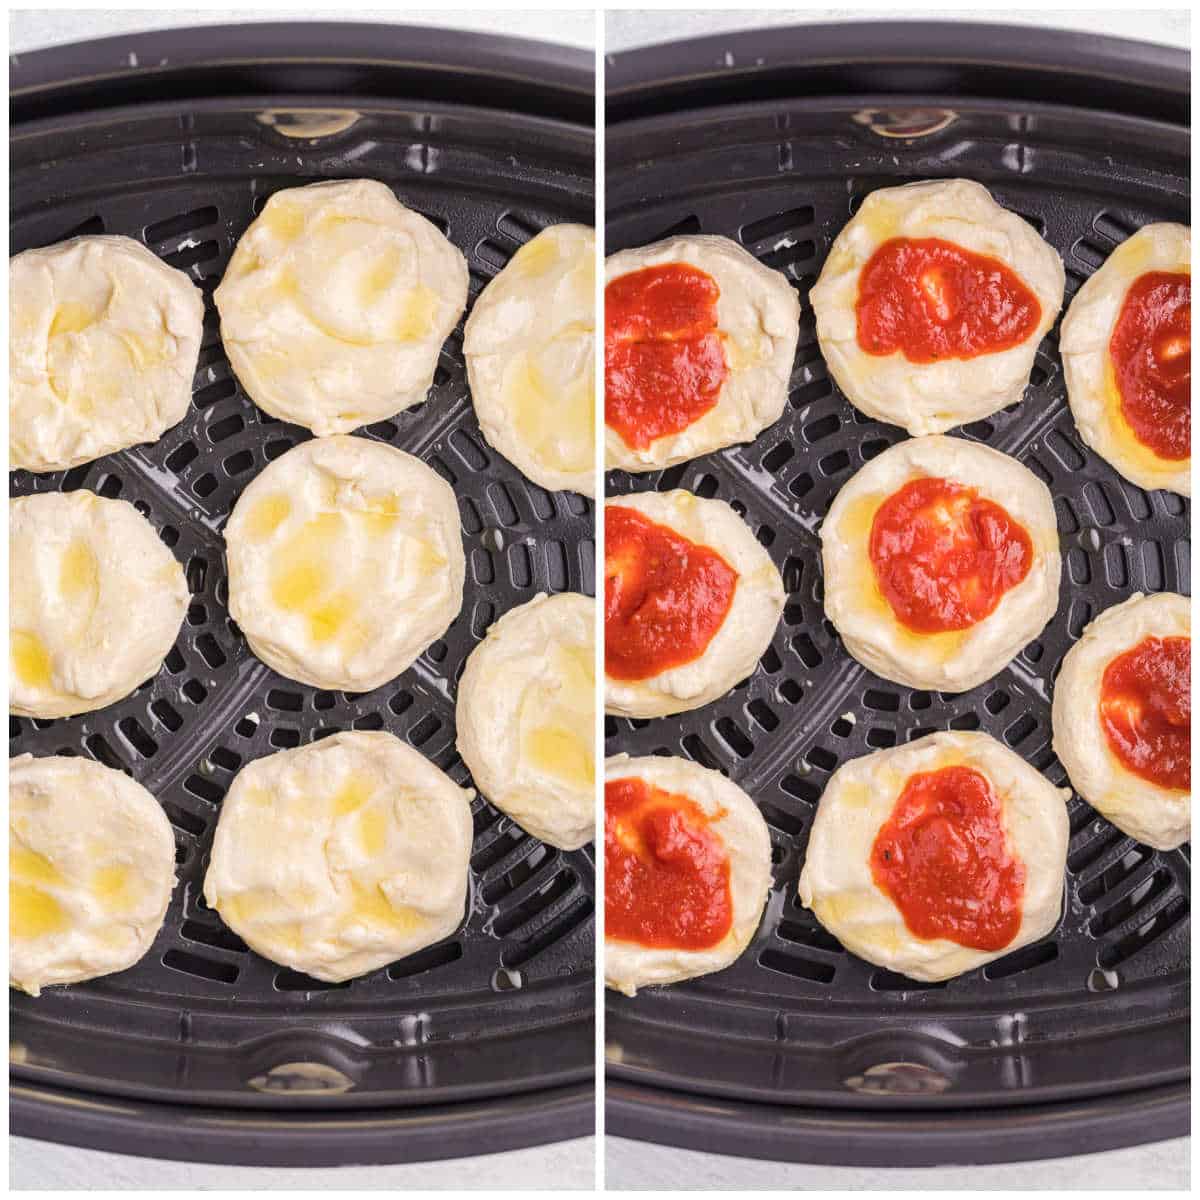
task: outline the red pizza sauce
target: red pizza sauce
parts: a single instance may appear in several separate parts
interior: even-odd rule
[[[1190,637],[1148,637],[1109,662],[1102,677],[1099,706],[1101,724],[1110,749],[1127,770],[1163,788],[1190,791]]]
[[[671,263],[631,272],[608,283],[605,295],[605,420],[631,448],[645,449],[658,437],[681,432],[715,406],[728,371],[715,311],[720,289],[710,275],[686,263]]]
[[[1129,288],[1113,329],[1109,347],[1122,414],[1137,439],[1161,458],[1176,461],[1190,458],[1190,273],[1147,272],[1139,277]]]
[[[963,946],[984,951],[1000,951],[1014,939],[1021,925],[1025,867],[1008,849],[1001,819],[1001,807],[988,779],[977,770],[961,765],[911,775],[871,848],[871,868],[875,884],[894,901],[911,933],[923,939],[945,938]]]
[[[723,841],[710,829],[710,819],[697,803],[686,796],[669,793],[635,777],[608,781],[605,792],[605,937],[652,947],[701,950],[717,945],[728,933],[733,919],[729,859]]]
[[[1016,347],[1035,332],[1041,319],[1041,305],[1033,291],[1004,263],[938,238],[893,238],[881,245],[861,270],[856,308],[858,345],[866,354],[884,356],[900,351],[909,362],[925,364],[947,359],[963,360]]]
[[[739,575],[714,549],[695,543],[627,506],[609,505],[605,518],[605,644],[606,674],[614,679],[641,680],[698,659],[722,624],[732,603]]]

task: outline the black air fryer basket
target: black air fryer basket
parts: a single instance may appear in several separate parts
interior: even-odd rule
[[[467,654],[498,615],[542,591],[593,591],[592,509],[583,497],[538,489],[484,443],[468,396],[460,327],[448,340],[427,402],[360,432],[418,455],[455,487],[469,562],[464,608],[447,633],[396,681],[363,696],[321,691],[281,678],[253,657],[229,616],[221,528],[242,488],[269,462],[309,434],[257,410],[239,387],[223,351],[211,297],[238,238],[274,191],[331,177],[383,179],[467,254],[473,298],[522,243],[551,222],[592,222],[592,70],[588,54],[536,43],[400,26],[296,24],[183,29],[25,54],[12,61],[11,242],[13,252],[85,233],[122,233],[140,240],[199,284],[208,306],[191,411],[160,440],[57,475],[14,474],[15,494],[82,487],[135,502],[185,567],[192,598],[180,638],[156,677],[125,700],[95,713],[56,722],[10,718],[11,753],[79,753],[128,771],[159,798],[175,829],[179,884],[154,947],[131,971],[31,998],[11,993],[12,1130],[19,1134],[160,1157],[300,1165],[455,1157],[588,1134],[593,1115],[593,867],[590,850],[564,854],[539,842],[477,798],[468,919],[453,937],[348,985],[327,985],[259,959],[205,905],[200,890],[222,796],[246,761],[345,729],[391,729],[465,785],[469,776],[454,750],[454,691]]]
[[[1079,1153],[1179,1135],[1188,1129],[1189,849],[1161,854],[1126,837],[1073,797],[1064,917],[1054,935],[946,984],[922,985],[849,956],[798,902],[797,881],[814,812],[826,780],[841,762],[939,729],[986,730],[1061,785],[1066,775],[1051,751],[1050,690],[1063,655],[1093,616],[1137,591],[1189,591],[1189,505],[1177,495],[1134,488],[1081,443],[1067,405],[1055,330],[1044,341],[1023,403],[954,432],[1015,456],[1052,488],[1065,560],[1061,608],[1043,633],[993,680],[960,696],[917,691],[882,680],[849,658],[823,613],[818,528],[835,493],[863,463],[905,435],[853,410],[822,363],[807,295],[834,237],[871,190],[916,179],[963,176],[979,180],[1058,248],[1067,266],[1067,301],[1121,240],[1150,221],[1189,221],[1188,59],[1182,52],[1114,40],[996,26],[857,23],[777,29],[651,47],[611,58],[608,71],[607,234],[609,252],[689,231],[727,235],[788,276],[804,305],[786,415],[753,442],[651,475],[611,474],[609,494],[679,487],[732,502],[780,567],[789,599],[777,634],[751,679],[705,709],[655,721],[607,720],[607,752],[679,754],[724,771],[756,799],[771,829],[775,881],[758,934],[735,966],[689,983],[607,1000],[608,1132],[725,1153],[826,1163],[902,1165],[1016,1160]]]

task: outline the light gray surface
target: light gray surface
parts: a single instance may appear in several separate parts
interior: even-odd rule
[[[924,1169],[835,1168],[775,1163],[662,1147],[627,1139],[605,1139],[606,1185],[610,1189],[680,1188],[703,1190],[726,1189],[935,1190],[1183,1190],[1189,1186],[1190,1138],[1106,1153],[1000,1166],[939,1167]],[[1054,10],[1027,12],[982,8],[973,11],[906,8],[902,11],[856,9],[697,11],[611,11],[606,14],[605,51],[609,53],[649,44],[751,28],[853,19],[946,19],[1007,22],[1075,29],[1188,47],[1190,15],[1185,11],[1140,11],[1133,7],[1118,11]]]

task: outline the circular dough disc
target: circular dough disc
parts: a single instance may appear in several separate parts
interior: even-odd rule
[[[130,504],[81,489],[66,493],[51,492],[13,499],[10,504],[10,712],[40,718],[69,716],[102,708],[120,699],[157,672],[178,634],[190,599],[183,569],[159,538],[152,525]]]
[[[485,439],[533,482],[551,491],[570,490],[589,496],[595,495],[594,462],[595,379],[594,375],[595,239],[591,227],[564,224],[547,228],[528,242],[483,290],[465,326],[464,349],[474,407]]]
[[[344,435],[301,443],[266,467],[241,494],[226,527],[231,612],[257,656],[285,676],[316,687],[355,692],[370,691],[403,672],[448,627],[461,610],[465,565],[457,501],[449,484],[418,459],[380,442]]]
[[[458,750],[483,795],[535,837],[564,850],[576,849],[594,839],[594,635],[595,601],[583,595],[566,593],[553,596],[541,595],[505,614],[490,627],[484,640],[470,653],[459,686],[456,715]]]
[[[675,238],[614,254],[606,260],[606,283],[635,271],[671,263],[685,263],[707,273],[721,290],[716,307],[718,330],[722,337],[727,373],[715,406],[681,432],[658,437],[645,449],[630,447],[616,430],[606,426],[606,467],[638,472],[656,470],[701,456],[734,444],[749,442],[780,418],[785,408],[799,334],[800,301],[785,275],[764,265],[734,241],[721,236],[695,235]]]
[[[903,745],[847,761],[833,773],[822,795],[809,838],[799,885],[800,900],[846,949],[873,964],[922,981],[940,981],[962,974],[1044,937],[1054,929],[1061,913],[1069,826],[1066,804],[1070,791],[1056,788],[1022,758],[985,733],[951,733],[930,734]],[[872,846],[912,774],[936,771],[950,766],[967,766],[987,777],[1001,806],[1001,819],[1009,852],[1025,865],[1021,923],[1014,939],[999,952],[976,950],[945,938],[923,939],[912,933],[892,899],[875,884],[870,863]]]
[[[137,444],[154,441],[182,419],[188,409],[201,339],[204,308],[202,293],[183,272],[170,267],[139,242],[121,236],[89,236],[18,254],[10,262],[10,468],[43,472],[63,470]]]
[[[1139,593],[1104,612],[1086,627],[1079,641],[1067,652],[1055,683],[1052,713],[1054,750],[1079,795],[1123,832],[1156,849],[1171,850],[1190,840],[1190,794],[1161,787],[1127,770],[1110,749],[1100,720],[1099,701],[1103,675],[1110,662],[1149,637],[1190,637],[1190,601],[1172,592],[1146,596]]]
[[[738,574],[733,600],[721,625],[699,658],[641,680],[621,680],[606,676],[605,705],[608,713],[637,718],[656,717],[699,708],[722,696],[752,672],[774,636],[786,599],[780,572],[744,521],[722,500],[700,498],[686,490],[678,489],[663,493],[647,492],[610,499],[606,508],[627,507],[686,538],[718,553]]]
[[[606,761],[606,780],[635,777],[670,794],[687,796],[710,817],[709,830],[722,840],[729,858],[732,927],[718,945],[702,950],[659,948],[605,938],[605,985],[632,997],[639,987],[670,983],[718,971],[732,964],[746,949],[758,928],[772,880],[770,835],[765,821],[753,801],[743,790],[719,772],[680,758],[659,756],[632,758],[622,754]]]
[[[174,885],[175,842],[168,820],[152,794],[126,775],[90,760],[73,757],[35,758],[27,753],[12,760],[9,767],[10,847],[10,985],[36,996],[42,987],[83,981],[129,968],[146,954],[162,925]]]
[[[343,433],[391,416],[426,399],[442,346],[462,314],[467,300],[468,274],[465,258],[427,219],[402,205],[384,183],[361,179],[318,183],[275,193],[240,239],[214,299],[220,313],[222,339],[237,378],[254,402],[271,415],[308,427],[319,436]]]
[[[1062,303],[1066,276],[1059,254],[1022,218],[998,205],[982,185],[962,178],[914,183],[872,192],[835,240],[819,278],[810,293],[822,355],[840,389],[855,407],[870,417],[903,427],[912,435],[937,433],[984,417],[1021,400],[1042,338],[1052,327]],[[901,351],[885,356],[868,355],[858,344],[856,308],[861,271],[881,245],[894,238],[937,238],[1004,263],[1036,295],[1041,307],[1041,322],[1025,341],[1006,350],[925,364],[910,362]]]
[[[1146,272],[1190,272],[1190,228],[1179,224],[1159,223],[1144,227],[1116,248],[1102,266],[1079,288],[1062,323],[1060,346],[1071,411],[1083,441],[1124,477],[1144,489],[1164,488],[1190,497],[1190,460],[1164,460],[1137,439],[1122,416],[1108,348],[1130,286]]]
[[[931,436],[905,440],[868,461],[839,491],[821,528],[826,614],[841,636],[849,654],[880,676],[917,689],[959,693],[979,685],[1002,670],[1045,626],[1057,610],[1061,567],[1056,515],[1048,488],[1026,468],[1008,455],[958,438]],[[911,480],[924,477],[943,478],[975,489],[980,496],[1002,506],[1026,530],[1033,547],[1034,559],[1024,580],[1004,593],[994,611],[971,627],[934,634],[917,633],[900,623],[878,586],[868,552],[872,521],[880,505]]]
[[[251,762],[238,773],[222,805],[204,888],[205,900],[251,948],[271,961],[325,981],[338,982],[368,973],[448,937],[464,917],[472,836],[471,795],[416,751],[388,732],[347,732]]]

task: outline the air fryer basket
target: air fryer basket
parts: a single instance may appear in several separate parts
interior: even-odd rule
[[[771,829],[775,882],[755,941],[730,969],[688,983],[607,1000],[608,1132],[706,1149],[815,1162],[893,1165],[1047,1157],[1171,1136],[1187,1130],[1190,851],[1158,853],[1124,836],[1075,796],[1069,804],[1071,831],[1064,914],[1054,935],[944,985],[922,985],[849,956],[799,903],[796,888],[809,828],[825,782],[841,762],[939,729],[986,730],[1061,785],[1067,780],[1051,749],[1050,690],[1063,655],[1093,616],[1137,591],[1189,591],[1189,504],[1173,494],[1137,490],[1082,444],[1068,410],[1055,329],[1041,346],[1024,402],[955,433],[1015,456],[1052,488],[1065,561],[1061,608],[1043,633],[993,680],[961,696],[915,691],[880,679],[850,658],[823,613],[818,529],[835,493],[861,465],[905,434],[857,413],[836,388],[822,360],[806,301],[788,411],[754,442],[651,475],[610,474],[608,494],[678,487],[731,502],[781,569],[789,600],[775,638],[751,679],[705,709],[651,722],[607,718],[607,752],[679,754],[724,771],[756,799]],[[858,24],[762,31],[618,54],[610,65],[607,146],[608,251],[683,232],[726,234],[789,277],[804,303],[834,237],[870,190],[911,180],[964,175],[982,182],[1051,241],[1067,263],[1067,301],[1116,244],[1149,221],[1189,221],[1186,56],[1160,49],[995,27]],[[1130,98],[1120,110],[1095,107],[1101,97]],[[1077,106],[1041,102],[1067,92]]]
[[[396,681],[362,696],[322,691],[283,679],[253,657],[229,615],[221,529],[240,491],[263,467],[309,434],[265,415],[246,398],[224,356],[211,297],[238,238],[273,191],[326,178],[367,176],[385,181],[467,253],[473,297],[527,238],[554,221],[592,222],[591,72],[587,55],[535,44],[384,26],[299,25],[183,30],[39,52],[15,63],[11,214],[13,251],[84,233],[126,233],[188,273],[206,295],[205,332],[189,415],[160,440],[57,475],[12,475],[15,494],[82,487],[136,503],[185,567],[192,598],[181,635],[158,675],[128,698],[99,712],[56,722],[10,718],[10,752],[85,754],[131,773],[160,799],[175,829],[179,881],[164,927],[143,962],[118,975],[31,998],[11,993],[12,1129],[18,1133],[156,1156],[300,1164],[449,1157],[577,1136],[592,1128],[593,867],[590,849],[568,854],[538,842],[477,797],[468,917],[455,936],[348,985],[326,985],[254,956],[202,901],[201,886],[221,799],[243,763],[345,729],[390,729],[466,785],[470,779],[454,748],[454,693],[466,656],[498,615],[542,591],[594,591],[592,505],[581,496],[540,490],[483,442],[468,394],[460,328],[448,340],[427,402],[360,432],[418,455],[455,486],[469,565],[464,608],[447,633]],[[469,78],[469,104],[428,99]]]

